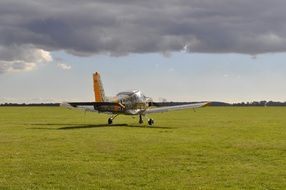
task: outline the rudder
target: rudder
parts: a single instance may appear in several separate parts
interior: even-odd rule
[[[105,95],[102,83],[100,78],[100,74],[97,72],[93,74],[93,81],[94,89],[95,101],[98,102],[104,102],[105,100]]]

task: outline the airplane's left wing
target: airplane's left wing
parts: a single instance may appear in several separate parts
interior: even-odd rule
[[[193,109],[203,107],[208,105],[210,103],[208,102],[203,102],[199,103],[185,104],[176,105],[178,104],[174,103],[174,105],[165,106],[163,105],[167,103],[155,103],[154,105],[159,107],[147,109],[144,113],[145,114],[159,113],[171,111],[187,109]]]

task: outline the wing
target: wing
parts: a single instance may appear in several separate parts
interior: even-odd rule
[[[112,113],[112,111],[107,111],[109,110],[105,108],[108,107],[115,107],[115,106],[124,108],[124,106],[123,105],[119,103],[109,102],[64,102],[59,105],[62,107],[64,107],[70,109],[77,109],[85,111],[94,112],[105,112]],[[112,110],[111,108],[110,110]]]
[[[146,110],[144,113],[145,114],[159,113],[164,112],[179,110],[186,109],[193,109],[206,106],[210,103],[208,102],[203,102],[201,103],[183,104],[177,103],[173,103],[173,105],[170,105],[170,103],[155,103],[152,105],[156,106],[160,106],[156,108],[151,108]],[[164,106],[164,105],[168,105],[169,106]]]

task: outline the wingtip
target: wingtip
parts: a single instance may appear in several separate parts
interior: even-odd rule
[[[208,102],[204,102],[206,103],[202,106],[204,107],[208,106],[212,103],[209,101]]]

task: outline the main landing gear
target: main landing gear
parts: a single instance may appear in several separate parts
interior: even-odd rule
[[[143,120],[142,115],[139,115],[139,124],[143,124]]]
[[[118,115],[119,114],[115,115],[109,118],[108,121],[108,125],[111,125],[112,124],[114,119],[118,116]],[[145,115],[144,118],[145,116],[148,120],[147,121],[150,126],[154,124],[154,120],[150,118],[147,118]],[[144,123],[143,116],[144,115],[139,115],[139,124],[143,124]]]
[[[147,118],[148,119],[147,122],[148,120],[148,125],[150,125],[150,126],[154,124],[154,120],[150,118],[151,119]],[[139,115],[139,124],[143,124],[143,120],[142,115]]]
[[[111,125],[113,123],[113,119],[115,119],[118,115],[118,114],[114,116],[113,116],[108,119],[108,125]]]

